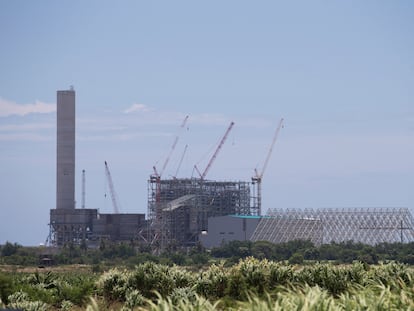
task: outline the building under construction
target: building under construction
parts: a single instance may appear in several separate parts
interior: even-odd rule
[[[236,182],[206,180],[198,178],[184,179],[174,179],[162,180],[156,176],[152,176],[148,182],[148,219],[151,230],[153,243],[159,243],[161,247],[171,244],[186,246],[194,245],[198,240],[199,235],[208,230],[208,218],[227,215],[259,215],[259,210],[257,205],[252,204],[252,194],[254,193],[251,182],[235,181]]]
[[[231,122],[205,169],[201,172],[195,165],[194,170],[199,174],[199,178],[182,178],[162,179],[161,177],[168,163],[170,157],[178,141],[178,134],[176,137],[160,172],[159,173],[154,165],[154,173],[148,181],[148,217],[150,241],[158,244],[162,248],[170,244],[184,246],[190,246],[200,241],[200,235],[208,233],[208,218],[231,215],[248,216],[261,216],[261,181],[278,134],[283,125],[283,119],[281,119],[276,131],[264,165],[260,172],[256,171],[251,181],[219,181],[206,179],[207,174],[235,123]],[[181,124],[181,128],[185,127],[188,115]]]

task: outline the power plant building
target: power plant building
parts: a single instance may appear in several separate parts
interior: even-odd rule
[[[56,178],[56,208],[50,210],[50,231],[48,239],[49,244],[60,247],[69,244],[78,244],[85,242],[90,245],[96,245],[99,240],[103,239],[115,241],[127,241],[140,238],[140,235],[146,223],[144,214],[100,214],[97,209],[89,209],[85,208],[77,209],[75,205],[75,149],[76,143],[75,139],[76,131],[76,125],[75,92],[72,87],[70,90],[57,91],[57,155]]]
[[[214,247],[233,240],[268,241],[276,244],[296,240],[311,240],[315,245],[351,241],[374,245],[379,243],[414,242],[414,219],[407,208],[335,209],[271,209],[266,216],[261,216],[261,180],[279,131],[282,127],[283,118],[277,129],[263,169],[250,181],[225,181],[209,180],[205,178],[206,174],[232,127],[234,123],[231,123],[204,172],[200,174],[200,178],[178,178],[162,179],[161,176],[169,159],[166,160],[159,174],[154,166],[154,173],[148,180],[147,221],[144,214],[122,214],[118,212],[113,195],[113,199],[115,214],[100,214],[97,209],[85,208],[84,199],[80,210],[75,205],[75,151],[76,143],[75,139],[76,127],[75,90],[57,91],[57,149],[56,184],[56,207],[50,210],[50,224],[49,244],[60,247],[69,244],[80,244],[84,242],[91,246],[103,239],[117,242],[121,241],[138,240],[162,250],[169,246],[190,247],[201,243],[206,247]],[[109,171],[105,161],[106,175],[113,187]],[[170,152],[170,156],[178,140],[177,136]],[[181,127],[185,126],[187,115]]]

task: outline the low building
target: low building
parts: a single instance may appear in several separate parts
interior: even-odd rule
[[[260,216],[251,216],[229,215],[226,216],[212,217],[208,218],[208,230],[200,233],[199,240],[203,246],[207,248],[218,247],[223,244],[234,240],[245,241],[249,241],[260,220]]]
[[[97,241],[104,239],[119,242],[140,239],[140,232],[146,228],[145,214],[99,214],[97,209],[50,209],[50,229],[49,244],[60,247],[66,244],[72,244],[79,245],[84,242],[89,246],[95,245]]]

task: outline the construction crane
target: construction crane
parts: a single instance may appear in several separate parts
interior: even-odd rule
[[[257,184],[257,200],[258,214],[261,215],[261,204],[262,206],[261,197],[261,191],[262,193],[261,186],[262,180],[270,159],[272,152],[280,131],[283,126],[284,119],[282,118],[281,118],[277,128],[276,129],[273,139],[271,144],[266,158],[262,168],[260,172],[255,167],[255,175],[252,179],[253,184]]]
[[[186,144],[183,152],[178,165],[174,176],[173,175],[173,179],[176,179],[177,176],[183,161],[185,155],[188,147],[188,145]]]
[[[181,131],[185,126],[189,117],[188,115],[187,115],[180,126],[180,131],[176,136],[174,140],[170,150],[164,162],[160,172],[158,172],[155,165],[153,167],[154,173],[156,177],[161,178],[161,177],[165,171],[165,170],[172,155],[178,142]]]
[[[85,171],[83,168],[82,173],[82,209],[86,208],[85,207],[85,200],[86,192],[85,190],[86,186]]]
[[[201,180],[204,180],[208,172],[217,156],[219,152],[226,140],[230,132],[234,125],[234,122],[231,122],[224,135],[217,147],[214,153],[204,171],[201,174],[200,172],[196,165],[194,167],[200,176]]]
[[[118,198],[114,187],[113,182],[109,168],[107,163],[105,160],[105,171],[109,187],[111,197],[114,210],[115,214],[118,214],[119,212]]]

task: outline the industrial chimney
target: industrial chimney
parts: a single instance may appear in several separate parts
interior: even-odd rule
[[[70,90],[57,91],[57,172],[56,205],[56,209],[75,209],[75,92],[72,86]]]

